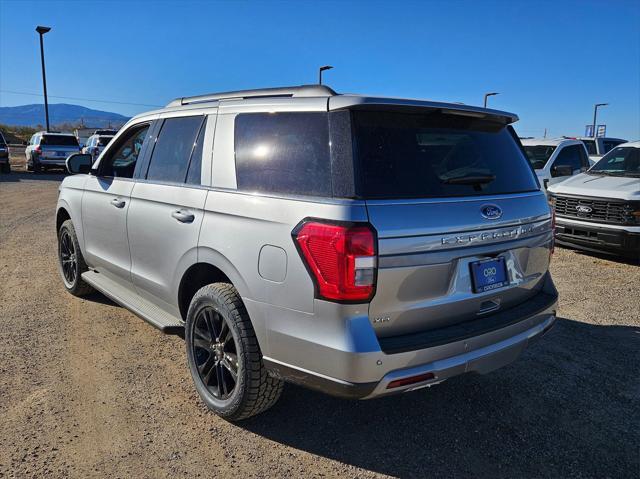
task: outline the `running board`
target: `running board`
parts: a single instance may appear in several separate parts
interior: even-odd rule
[[[184,322],[180,319],[168,313],[157,306],[102,274],[91,270],[82,274],[82,279],[109,298],[143,319],[155,327],[166,333],[178,333],[184,330]]]

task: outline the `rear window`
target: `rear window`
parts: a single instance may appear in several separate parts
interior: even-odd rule
[[[105,146],[109,144],[109,142],[114,138],[111,136],[105,136],[101,137],[98,137],[97,141],[97,145],[100,146]]]
[[[50,135],[44,134],[41,140],[40,145],[47,146],[71,146],[78,147],[79,145],[76,137],[71,135]]]
[[[284,112],[282,113],[260,113],[240,114],[235,117],[235,159],[238,190],[273,193],[319,196],[331,196],[331,167],[329,147],[328,118],[325,112]]]
[[[525,145],[524,149],[530,163],[534,169],[543,169],[549,159],[557,147],[553,146],[543,145]]]
[[[517,193],[535,190],[539,188],[533,172],[509,127],[482,119],[459,115],[448,115],[437,111],[425,113],[354,111],[353,115],[355,148],[359,169],[359,195],[368,198],[419,198],[458,197]]]

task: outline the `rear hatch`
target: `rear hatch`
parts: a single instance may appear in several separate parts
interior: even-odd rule
[[[42,153],[41,154],[44,159],[51,160],[57,160],[64,161],[70,155],[79,151],[79,145],[77,139],[71,135],[59,135],[53,134],[49,135],[45,134],[42,138],[40,145]]]
[[[352,118],[359,195],[366,200],[369,217],[378,234],[378,272],[376,293],[370,305],[369,315],[379,337],[390,337],[441,328],[506,310],[526,301],[539,291],[548,268],[552,236],[549,206],[510,126],[489,116],[437,111],[355,111]]]

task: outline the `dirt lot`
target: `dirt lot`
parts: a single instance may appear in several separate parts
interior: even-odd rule
[[[83,301],[64,293],[56,268],[53,215],[60,175],[35,175],[17,172],[0,180],[0,477],[313,477],[580,477],[638,477],[640,466],[640,267],[623,262],[590,256],[563,249],[556,250],[552,268],[561,296],[560,320],[549,336],[531,346],[519,361],[490,375],[459,377],[430,389],[398,397],[362,402],[341,401],[289,385],[280,401],[271,412],[234,426],[207,412],[195,394],[186,365],[183,341],[177,336],[166,336],[98,294]]]

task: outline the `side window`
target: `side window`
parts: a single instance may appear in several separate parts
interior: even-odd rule
[[[206,121],[201,125],[199,134],[190,160],[186,183],[190,184],[199,185],[201,184],[201,171],[204,135],[206,128]]]
[[[149,131],[150,125],[145,124],[133,127],[121,137],[119,143],[112,151],[110,155],[101,162],[99,174],[102,176],[126,178],[132,178],[137,160],[139,156],[145,139]]]
[[[582,140],[585,145],[587,149],[589,155],[597,155],[596,145],[594,140]]]
[[[589,168],[590,164],[588,156],[586,150],[582,146],[578,145],[578,147],[583,168]]]
[[[320,196],[331,196],[331,171],[328,132],[328,117],[326,113],[316,112],[261,113],[240,114],[235,117],[235,155],[237,186],[239,190]]]
[[[580,153],[580,145],[571,145],[563,148],[558,155],[553,165],[554,167],[563,166],[571,166],[573,170],[580,170],[583,166],[582,161]]]
[[[146,179],[155,181],[185,183],[190,158],[195,146],[196,138],[203,121],[203,116],[194,116],[192,117],[182,117],[166,119],[162,126],[151,157]]]

